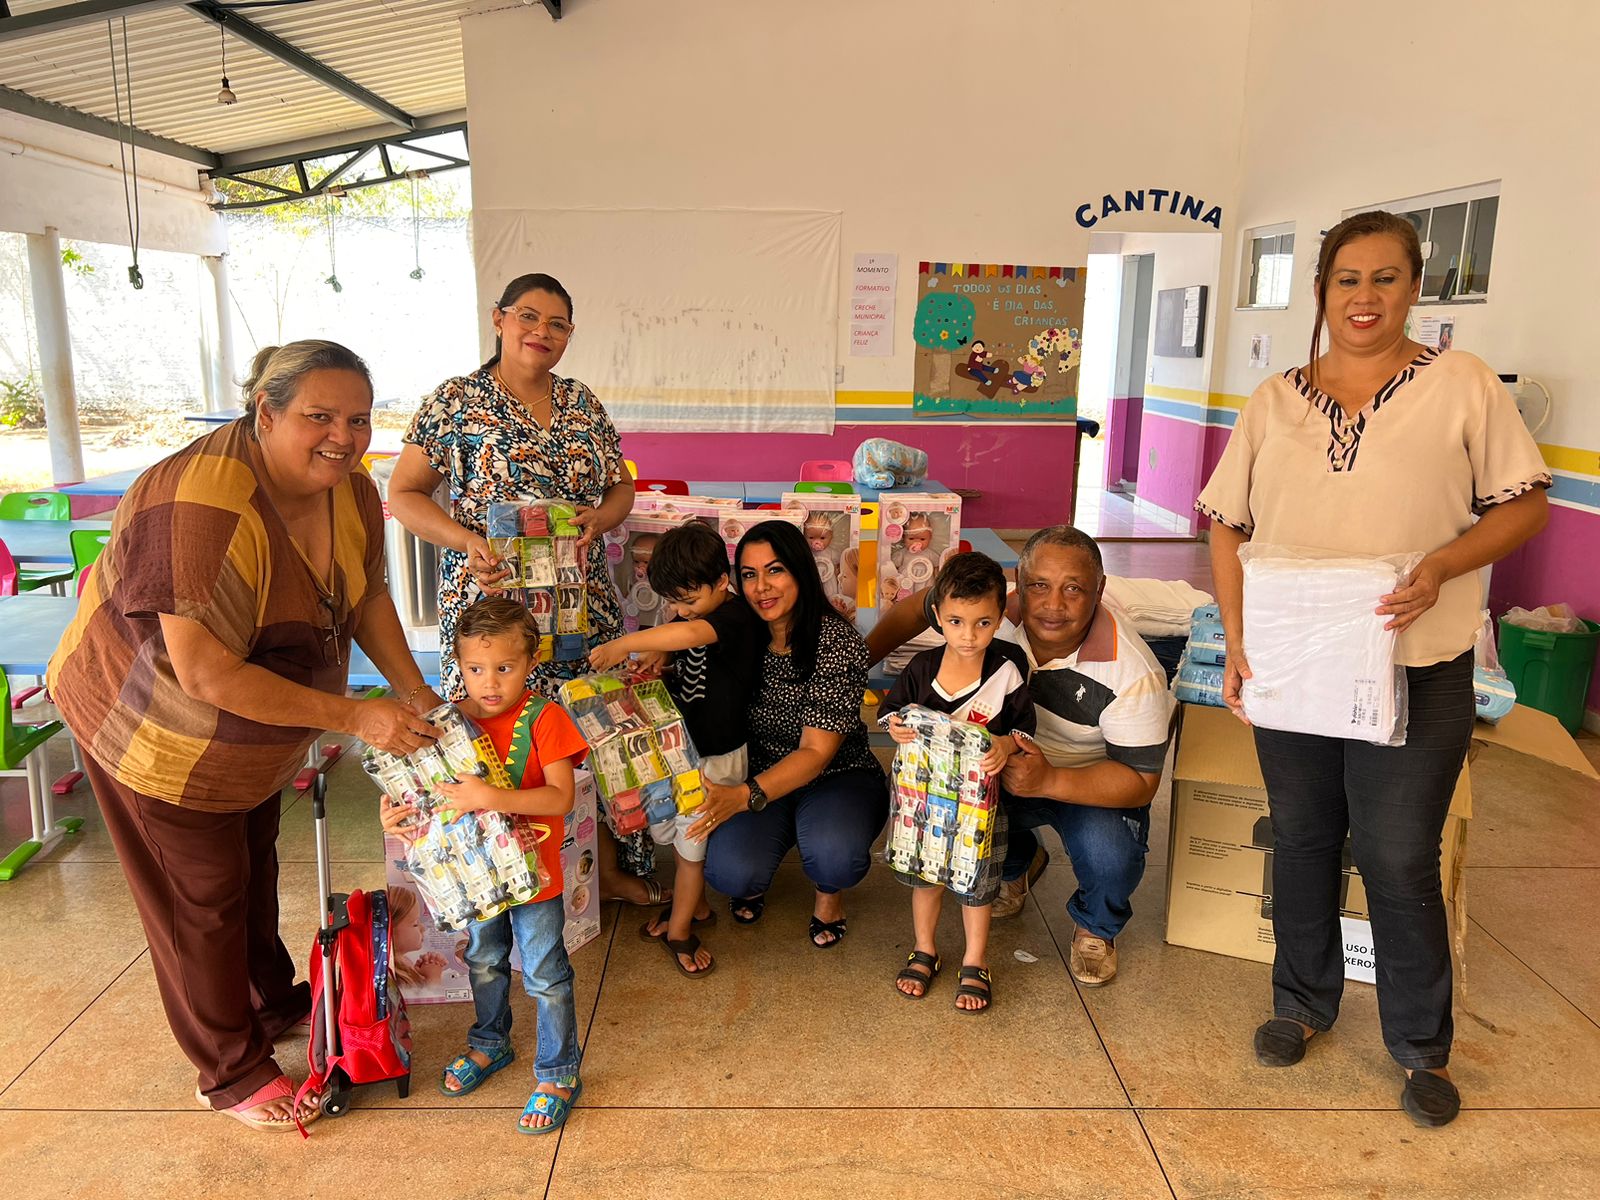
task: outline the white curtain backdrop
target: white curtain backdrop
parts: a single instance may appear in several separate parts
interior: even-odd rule
[[[833,431],[841,213],[816,211],[583,209],[569,210],[479,209],[474,210],[474,244],[480,294],[492,304],[506,283],[522,273],[541,271],[557,277],[573,295],[576,333],[558,371],[589,384],[621,431],[750,431],[826,433]]]

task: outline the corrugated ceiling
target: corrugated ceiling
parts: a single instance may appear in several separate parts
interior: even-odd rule
[[[228,107],[215,103],[221,75],[221,41],[216,25],[179,5],[126,18],[135,122],[147,132],[219,153],[247,150],[312,137],[366,129],[383,123],[380,116],[230,34],[227,39],[227,73],[239,103]],[[239,14],[411,115],[424,118],[465,108],[465,94],[459,25],[463,13],[484,8],[482,0],[318,0],[309,4],[239,10]],[[106,24],[102,22],[0,42],[0,85],[110,120],[118,119]],[[14,16],[59,6],[58,0],[10,0]],[[119,78],[121,70],[121,21],[115,23]]]

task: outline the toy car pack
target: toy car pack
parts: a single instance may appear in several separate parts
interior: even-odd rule
[[[510,789],[511,781],[487,737],[471,719],[449,704],[428,712],[427,720],[443,731],[437,742],[401,757],[369,746],[363,758],[363,767],[385,793],[387,804],[413,804],[422,819],[418,835],[406,849],[404,868],[414,881],[439,929],[458,930],[531,899],[552,882],[538,860],[535,826],[496,811],[456,813],[434,785],[476,775],[497,787]]]
[[[511,570],[504,582],[508,595],[525,604],[541,634],[538,661],[572,661],[586,657],[586,635],[589,631],[584,558],[577,545],[583,531],[573,520],[577,513],[576,505],[568,501],[528,498],[505,502],[488,504],[487,535],[492,550]]]
[[[993,850],[993,834],[999,800],[997,779],[985,775],[979,766],[990,746],[990,736],[984,728],[917,705],[908,705],[897,714],[917,734],[915,741],[898,746],[891,772],[892,784],[890,830],[885,846],[885,859],[895,871],[935,884],[942,884],[960,895],[973,895],[983,878]]]
[[[705,800],[698,756],[681,715],[664,683],[629,673],[606,672],[570,679],[560,688],[560,700],[591,749],[587,767],[594,774],[611,826],[621,837],[681,814],[691,814]]]

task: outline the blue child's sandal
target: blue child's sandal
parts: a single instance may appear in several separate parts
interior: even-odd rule
[[[570,1097],[563,1098],[551,1093],[533,1092],[521,1116],[538,1115],[546,1117],[550,1123],[542,1126],[523,1125],[519,1117],[517,1128],[520,1133],[534,1135],[550,1133],[560,1128],[565,1122],[581,1094],[584,1085],[578,1077],[573,1076],[553,1081],[557,1086],[571,1088]]]
[[[490,1058],[489,1066],[480,1066],[465,1053],[453,1061],[442,1072],[437,1088],[446,1097],[457,1098],[472,1092],[493,1074],[513,1062],[516,1056],[509,1044],[505,1044],[492,1054],[486,1051],[481,1052]],[[451,1090],[445,1085],[448,1076],[454,1076],[461,1086],[458,1090]]]

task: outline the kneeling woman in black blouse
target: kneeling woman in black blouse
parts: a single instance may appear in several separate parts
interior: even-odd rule
[[[817,889],[809,937],[818,948],[836,945],[846,932],[842,892],[860,882],[870,866],[870,847],[888,816],[887,780],[870,748],[859,710],[868,675],[868,653],[862,637],[830,607],[810,550],[797,527],[772,520],[753,527],[739,543],[735,557],[738,585],[745,599],[766,624],[770,635],[749,712],[750,780],[734,787],[707,785],[707,799],[692,836],[709,837],[706,883],[730,897],[733,919],[745,924],[758,920],[779,862],[797,844],[804,870]]]

